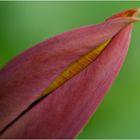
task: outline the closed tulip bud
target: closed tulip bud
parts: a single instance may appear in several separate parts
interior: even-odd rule
[[[86,124],[105,96],[120,70],[125,58],[129,47],[131,36],[132,24],[140,19],[136,17],[140,9],[130,9],[130,10],[117,14],[108,19],[103,23],[81,27],[61,34],[44,41],[20,54],[5,66],[0,72],[0,138],[74,138]]]

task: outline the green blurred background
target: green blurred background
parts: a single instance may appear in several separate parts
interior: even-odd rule
[[[0,2],[0,69],[9,61],[18,54],[30,47],[43,40],[65,31],[85,25],[98,23],[104,21],[108,17],[115,13],[131,8],[136,8],[140,6],[140,2],[136,2],[131,2]],[[117,79],[114,83],[108,94],[90,121],[77,138],[140,138],[140,23],[136,23],[133,31],[131,45],[130,49],[125,62]]]

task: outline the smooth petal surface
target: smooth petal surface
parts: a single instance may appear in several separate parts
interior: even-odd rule
[[[5,67],[0,73],[0,110],[1,108],[0,117],[0,129],[2,130],[32,103],[38,97],[41,92],[49,86],[52,81],[72,63],[73,63],[83,55],[103,43],[109,39],[112,39],[101,55],[94,61],[89,66],[56,90],[23,115],[5,131],[1,135],[2,138],[71,138],[75,136],[91,115],[95,111],[120,69],[128,49],[131,31],[131,23],[137,20],[136,18],[126,17],[121,17],[113,18],[103,23],[97,25],[93,25],[74,30],[55,37],[44,42],[28,50],[16,58]]]

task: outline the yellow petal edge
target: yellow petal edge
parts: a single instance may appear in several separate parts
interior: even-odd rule
[[[52,82],[39,96],[36,100],[36,101],[39,100],[48,95],[58,88],[62,85],[67,81],[74,77],[76,75],[84,69],[98,57],[104,49],[109,43],[112,40],[110,39],[108,40],[99,46],[95,48],[86,54],[84,55],[79,59],[73,63],[68,67],[59,75],[55,78]]]

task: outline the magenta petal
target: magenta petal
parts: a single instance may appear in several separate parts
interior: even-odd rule
[[[16,58],[5,67],[0,73],[0,111],[0,131],[11,122],[37,98],[39,93],[43,91],[54,79],[58,75],[73,62],[92,49],[109,39],[113,37],[112,41],[98,58],[90,65],[85,69],[47,97],[26,113],[5,131],[1,135],[2,138],[73,138],[80,130],[87,121],[102,100],[106,92],[118,73],[123,62],[129,46],[131,27],[129,24],[135,20],[131,18],[122,17],[120,18],[111,19],[101,24],[93,25],[74,30],[52,38],[28,50]]]
[[[95,61],[86,69],[69,81],[63,86],[58,89],[52,94],[46,98],[30,111],[27,113],[3,134],[3,138],[73,138],[80,130],[82,126],[86,123],[88,119],[96,109],[99,104],[102,100],[106,92],[115,78],[123,62],[128,49],[130,37],[130,33],[131,27],[129,26],[122,31],[114,38],[109,46],[105,50],[102,55],[98,57],[96,61]]]

